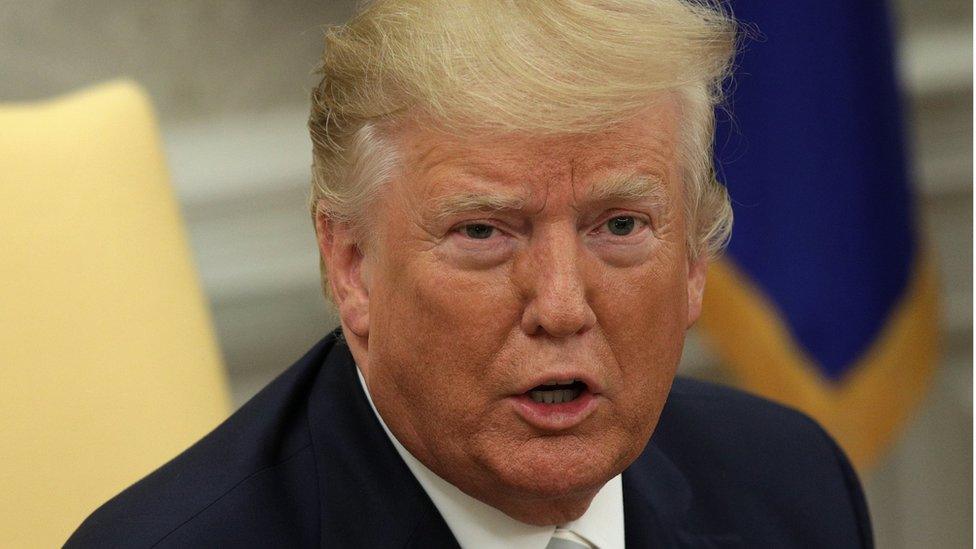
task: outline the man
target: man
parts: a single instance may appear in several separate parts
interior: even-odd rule
[[[310,123],[314,147],[312,210],[322,259],[324,287],[339,311],[341,327],[205,439],[98,510],[74,535],[67,545],[434,547],[861,547],[872,543],[858,481],[840,451],[815,424],[791,411],[731,391],[674,378],[686,331],[699,316],[708,260],[721,249],[729,233],[732,210],[711,169],[712,111],[734,47],[734,26],[720,11],[696,1],[505,2],[441,0],[391,0],[372,3],[347,25],[329,32]]]

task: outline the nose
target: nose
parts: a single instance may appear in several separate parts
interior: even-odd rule
[[[581,260],[580,243],[574,230],[569,234],[557,234],[553,231],[546,235],[541,235],[525,253],[520,269],[526,297],[521,323],[523,331],[530,335],[547,335],[561,338],[585,332],[595,324],[596,317],[587,297],[587,286]]]

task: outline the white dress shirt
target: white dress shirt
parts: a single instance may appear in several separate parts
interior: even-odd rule
[[[555,530],[555,526],[536,526],[523,523],[468,495],[434,473],[406,450],[388,428],[373,403],[362,374],[357,368],[360,382],[375,415],[399,454],[438,510],[462,548],[506,549],[510,548],[545,549]],[[605,484],[597,494],[586,511],[579,519],[560,526],[573,531],[600,549],[624,549],[623,499],[621,477],[618,475]]]

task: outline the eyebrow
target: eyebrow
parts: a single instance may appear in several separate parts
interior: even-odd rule
[[[431,204],[436,218],[442,219],[466,212],[480,211],[484,212],[511,211],[521,210],[526,207],[527,199],[516,195],[469,192],[465,193],[455,194],[434,199]]]
[[[634,202],[648,200],[662,205],[667,203],[667,195],[663,184],[658,178],[637,174],[615,175],[598,182],[584,194],[586,202],[595,203]],[[460,214],[471,212],[496,212],[525,210],[529,199],[515,194],[464,192],[433,199],[430,205],[436,219],[440,220]]]
[[[585,200],[589,202],[633,202],[645,200],[649,200],[659,204],[666,204],[668,199],[664,183],[656,177],[640,174],[624,174],[612,176],[596,183],[585,194]]]

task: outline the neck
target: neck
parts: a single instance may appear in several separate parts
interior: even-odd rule
[[[587,510],[596,495],[597,491],[554,498],[539,499],[524,497],[498,497],[502,495],[483,490],[480,494],[467,492],[472,496],[498,509],[510,517],[521,522],[537,526],[549,526],[569,523],[581,517]]]

